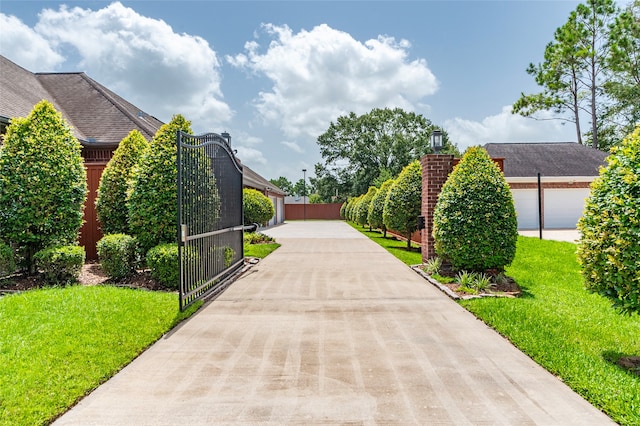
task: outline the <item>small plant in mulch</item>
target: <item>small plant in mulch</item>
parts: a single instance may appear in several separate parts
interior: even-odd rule
[[[460,296],[471,295],[484,296],[482,295],[516,297],[521,295],[521,290],[513,278],[506,276],[504,272],[493,269],[489,269],[481,272],[462,270],[458,270],[449,263],[443,262],[441,258],[436,257],[429,260],[422,267],[423,272],[439,283]]]

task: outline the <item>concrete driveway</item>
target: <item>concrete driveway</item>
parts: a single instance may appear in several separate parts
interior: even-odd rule
[[[257,265],[218,298],[157,343],[54,423],[58,425],[362,424],[487,425],[604,425],[612,422],[557,379],[377,245],[342,222],[290,222],[269,230],[283,246]]]

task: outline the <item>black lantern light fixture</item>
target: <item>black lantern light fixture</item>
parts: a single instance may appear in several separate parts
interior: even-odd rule
[[[438,154],[443,147],[443,136],[441,131],[439,130],[435,130],[432,132],[431,139],[431,143],[434,153]]]

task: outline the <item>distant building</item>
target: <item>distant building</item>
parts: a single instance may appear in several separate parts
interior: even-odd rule
[[[511,188],[518,217],[518,229],[538,229],[538,172],[541,177],[541,199],[543,228],[552,229],[574,229],[583,213],[585,201],[590,192],[590,185],[599,175],[600,166],[605,166],[608,153],[576,143],[488,143],[484,147],[492,158],[504,158],[504,175]]]

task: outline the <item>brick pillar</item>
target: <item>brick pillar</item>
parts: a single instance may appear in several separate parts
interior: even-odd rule
[[[446,181],[453,168],[454,159],[454,155],[436,154],[430,154],[421,158],[422,174],[422,210],[421,215],[425,217],[426,228],[422,230],[422,261],[425,262],[432,257],[436,256],[434,248],[434,240],[432,235],[433,223],[433,214],[437,200],[439,194],[443,185]]]

